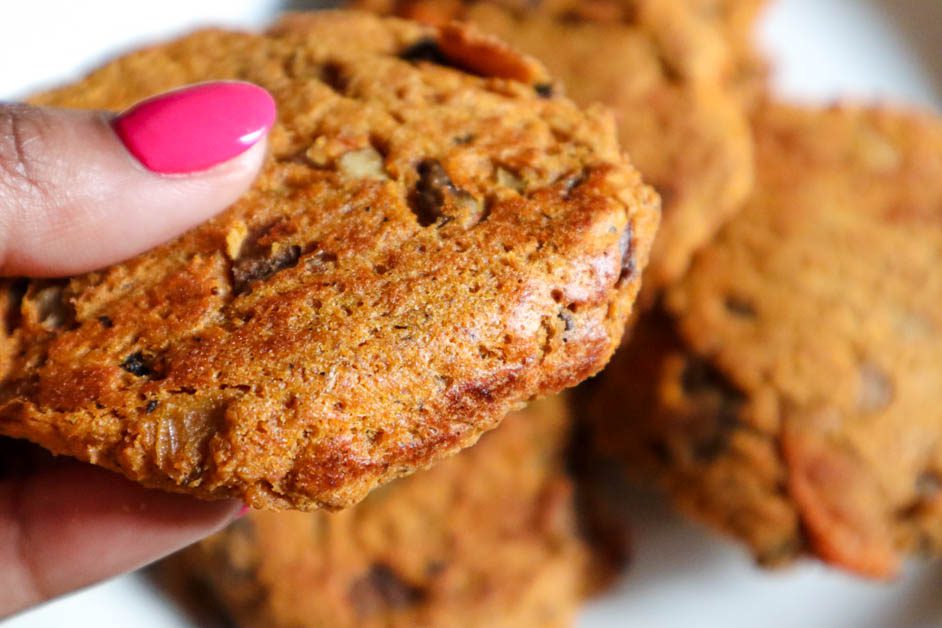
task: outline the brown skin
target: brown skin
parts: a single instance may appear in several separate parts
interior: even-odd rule
[[[75,273],[120,260],[154,246],[220,211],[249,186],[264,153],[264,143],[231,161],[203,173],[168,179],[149,173],[134,162],[111,131],[103,114],[92,112],[68,112],[15,105],[0,108],[0,274],[39,276]],[[0,438],[0,618],[94,582],[138,568],[223,527],[237,515],[242,504],[232,500],[208,502],[146,489],[110,472],[66,458],[57,458],[32,444]],[[122,202],[100,204],[102,198],[117,199]],[[124,208],[120,211],[101,211],[101,207]]]
[[[11,457],[26,461],[26,468],[4,472],[0,486],[0,616],[10,614],[106,578],[138,568],[220,528],[237,514],[241,504],[234,501],[210,502],[143,488],[116,474],[66,458],[56,458],[36,446],[5,439],[2,448],[5,466]]]

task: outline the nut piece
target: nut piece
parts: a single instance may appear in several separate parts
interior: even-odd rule
[[[340,157],[338,164],[343,175],[352,179],[368,179],[385,180],[389,178],[384,169],[384,159],[372,146],[357,150],[348,152]]]
[[[521,54],[497,38],[485,33],[468,24],[458,23],[451,23],[441,27],[438,45],[444,56],[458,66],[483,76],[504,78],[530,84],[544,84],[550,82],[550,78],[542,65],[531,57]]]
[[[239,256],[242,245],[248,234],[247,227],[243,221],[237,221],[232,224],[226,236],[226,253],[231,260],[236,260]]]

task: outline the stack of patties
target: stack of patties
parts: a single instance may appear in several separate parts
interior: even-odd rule
[[[161,571],[165,582],[169,578],[206,585],[217,609],[238,626],[570,626],[580,602],[608,582],[623,553],[608,541],[624,532],[594,525],[608,516],[588,478],[563,465],[573,429],[564,399],[551,399],[514,415],[473,449],[412,478],[401,480],[370,495],[363,503],[338,513],[250,513],[244,521],[172,559]],[[746,56],[741,13],[699,3],[578,3],[534,8],[501,3],[414,2],[367,7],[441,26],[459,17],[545,61],[553,78],[538,85],[542,95],[556,99],[561,92],[586,106],[597,102],[612,109],[618,126],[618,139],[646,180],[654,184],[663,198],[663,224],[645,277],[643,303],[654,304],[661,290],[683,274],[691,256],[741,207],[752,184],[752,140],[746,116],[764,74],[754,55]],[[461,65],[434,46],[415,46],[414,59],[417,64]],[[304,32],[317,17],[299,16],[282,22],[279,32]],[[518,173],[496,170],[497,181],[512,188],[521,186]],[[568,308],[559,313],[565,331],[572,311]],[[586,451],[577,454],[584,472]]]
[[[435,27],[358,13],[326,12],[288,17],[264,35],[208,30],[117,59],[79,83],[37,96],[39,104],[119,110],[155,93],[200,80],[237,79],[255,82],[273,93],[279,110],[262,173],[250,192],[218,217],[154,251],[101,271],[62,280],[10,280],[2,292],[6,323],[0,344],[0,431],[111,469],[145,485],[209,498],[236,497],[257,509],[235,527],[180,556],[190,578],[206,581],[233,621],[243,625],[568,625],[579,600],[612,573],[612,562],[586,539],[577,523],[575,486],[565,462],[571,425],[563,400],[551,398],[520,412],[473,450],[362,500],[371,489],[453,455],[528,402],[576,384],[602,368],[620,341],[641,281],[660,214],[657,194],[643,183],[617,143],[611,115],[601,107],[576,108],[539,63],[475,29],[458,26]],[[342,513],[260,511],[345,509]]]
[[[588,416],[601,451],[621,457],[633,476],[662,484],[684,511],[748,542],[761,562],[775,565],[807,552],[866,576],[887,577],[895,572],[902,555],[940,552],[940,451],[933,433],[942,427],[942,415],[931,407],[940,372],[931,341],[938,328],[939,290],[931,270],[940,261],[941,163],[938,120],[925,113],[852,105],[817,109],[775,103],[764,87],[765,64],[751,42],[762,2],[606,0],[491,1],[363,0],[360,4],[434,23],[467,18],[547,62],[577,102],[603,102],[615,110],[621,140],[644,175],[662,194],[664,217],[645,280],[642,305],[657,305],[640,320],[613,365],[578,394],[578,414]],[[706,131],[694,124],[706,101],[726,103],[727,120],[749,120],[749,131],[715,123]],[[729,168],[755,141],[756,186],[749,191],[751,167]],[[661,81],[648,81],[645,68],[660,70]]]
[[[520,626],[570,625],[579,602],[604,584],[621,554],[586,533],[620,537],[620,530],[578,529],[573,522],[599,519],[594,500],[575,500],[570,492],[587,478],[573,477],[562,465],[570,433],[569,416],[555,400],[537,404],[488,436],[478,447],[411,479],[399,481],[347,511],[335,514],[253,513],[234,528],[187,551],[164,570],[203,582],[223,612],[239,625],[305,626],[316,625]],[[631,17],[627,10],[612,4],[608,14],[565,15],[557,9],[513,11],[492,2],[469,5],[430,3],[423,7],[398,6],[398,13],[440,26],[459,16],[544,59],[555,79],[539,85],[542,95],[555,99],[560,91],[586,105],[598,102],[614,109],[621,143],[648,181],[653,181],[665,198],[662,243],[654,255],[646,302],[653,302],[659,289],[683,273],[689,258],[744,201],[752,178],[751,140],[744,105],[738,93],[737,62],[720,23],[708,22],[693,8]],[[416,63],[458,65],[437,48],[427,46],[414,49]],[[284,21],[278,30],[303,32],[315,17],[303,16]],[[669,39],[681,27],[699,38],[686,49]],[[498,181],[516,188],[518,175],[497,170]],[[567,329],[568,308],[558,316]]]
[[[688,274],[668,291],[660,310],[645,315],[606,372],[584,393],[601,448],[622,458],[635,474],[661,483],[683,511],[747,542],[762,563],[782,563],[806,552],[864,576],[886,578],[894,575],[904,554],[938,554],[942,548],[942,412],[935,403],[942,375],[937,339],[942,328],[942,274],[942,121],[928,114],[885,108],[849,106],[815,109],[769,103],[756,112],[757,185],[747,206],[696,258]]]

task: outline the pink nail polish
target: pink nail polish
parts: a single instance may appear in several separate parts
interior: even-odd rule
[[[260,140],[273,125],[276,111],[274,100],[267,91],[251,83],[232,81],[222,81],[199,84],[165,93],[139,103],[118,116],[113,123],[113,128],[130,153],[148,169],[161,174],[176,174],[197,172],[229,160],[242,153]]]
[[[237,513],[235,519],[239,519],[243,517],[251,510],[249,506],[247,505],[243,505]]]

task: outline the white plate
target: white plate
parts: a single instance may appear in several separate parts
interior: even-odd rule
[[[890,585],[864,582],[809,562],[773,574],[755,568],[741,549],[670,513],[659,500],[643,494],[631,496],[628,506],[634,514],[634,560],[615,589],[586,607],[578,624],[583,628],[623,627],[686,628],[690,627],[917,628],[942,625],[942,565],[909,565],[900,579]],[[937,0],[779,0],[764,22],[760,38],[776,64],[775,86],[781,94],[793,99],[823,101],[840,96],[914,103],[942,110],[942,3]],[[260,25],[281,6],[302,6],[303,2],[268,0],[164,0],[154,3],[107,1],[33,0],[23,3],[5,0],[0,15],[0,97],[15,97],[43,85],[66,79],[120,50],[207,23]],[[14,618],[6,624],[10,628],[132,626],[142,628],[188,628],[192,626],[138,576],[124,576]]]

